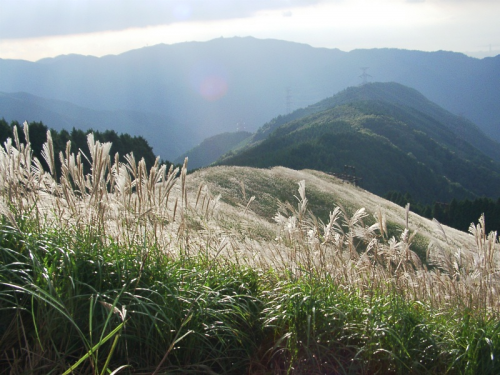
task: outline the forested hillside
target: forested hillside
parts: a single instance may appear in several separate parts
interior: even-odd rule
[[[475,124],[463,117],[454,115],[429,100],[419,92],[413,89],[394,82],[382,83],[378,82],[355,87],[350,87],[332,96],[310,106],[299,109],[287,115],[277,117],[258,129],[254,137],[255,142],[265,138],[280,126],[288,122],[344,104],[357,103],[359,109],[369,113],[387,115],[404,122],[410,122],[412,126],[421,130],[440,143],[442,143],[455,152],[474,153],[478,151],[500,162],[500,144],[484,134]],[[371,102],[365,104],[365,108],[358,104],[362,102]]]
[[[43,146],[47,139],[47,131],[50,130],[54,147],[56,169],[59,170],[61,163],[59,157],[59,152],[66,152],[67,141],[71,142],[70,152],[77,153],[80,149],[89,158],[87,136],[92,130],[85,131],[73,128],[71,131],[62,130],[58,132],[49,128],[41,122],[31,122],[29,125],[29,136],[32,150],[35,157],[48,169],[47,164],[41,154]],[[113,157],[117,152],[123,162],[126,154],[133,153],[137,160],[144,158],[147,166],[152,166],[156,158],[151,147],[143,137],[131,136],[128,134],[119,134],[113,130],[108,130],[101,132],[97,131],[93,131],[95,140],[102,143],[107,142],[112,142],[110,153]],[[2,118],[0,121],[0,143],[3,144],[7,138],[11,138],[13,143],[15,139],[13,131],[15,125],[17,127],[19,142],[25,143],[25,135],[23,131],[23,126],[16,122],[9,123]]]
[[[360,87],[352,88],[312,106],[275,119],[261,128],[254,137],[254,143],[236,154],[226,155],[220,164],[265,167],[280,165],[295,169],[309,168],[338,174],[343,173],[345,166],[354,167],[360,186],[381,196],[391,191],[408,192],[419,202],[428,204],[438,201],[449,202],[452,198],[461,199],[485,196],[497,199],[500,195],[500,165],[497,160],[500,147],[497,143],[486,137],[478,128],[425,100],[416,92],[395,84],[370,84]],[[478,149],[472,144],[484,141],[484,148]]]
[[[443,224],[465,232],[469,230],[471,223],[476,223],[478,218],[483,214],[485,218],[485,227],[488,232],[495,231],[500,234],[500,197],[496,200],[484,197],[471,200],[469,199],[462,200],[452,199],[451,202],[442,202],[436,201],[432,204],[423,204],[413,199],[411,194],[391,191],[384,197],[389,200],[398,204],[403,207],[410,205],[410,210],[421,216],[431,219],[435,219]]]

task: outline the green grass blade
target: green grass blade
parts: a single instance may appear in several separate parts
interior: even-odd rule
[[[67,370],[63,373],[63,375],[67,375],[69,374],[74,370],[84,361],[89,357],[105,343],[110,339],[122,329],[125,323],[126,322],[121,322],[118,326],[99,342],[93,347],[83,356],[73,365]]]

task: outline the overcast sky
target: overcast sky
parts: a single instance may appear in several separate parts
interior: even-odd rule
[[[345,51],[361,48],[399,48],[429,51],[442,50],[462,52],[478,57],[500,55],[500,0],[0,0],[0,58],[13,59],[37,60],[41,58],[73,53],[98,56],[121,53],[129,50],[162,43],[170,44],[188,41],[205,41],[219,37],[248,36],[279,39],[304,43],[317,47],[338,48]]]

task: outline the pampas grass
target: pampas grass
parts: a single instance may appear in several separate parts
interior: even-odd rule
[[[181,169],[168,169],[157,160],[148,172],[144,160],[136,161],[132,154],[126,155],[124,164],[110,152],[111,145],[88,136],[88,152],[70,153],[70,143],[60,155],[61,171],[57,171],[50,132],[41,154],[49,168],[48,173],[31,153],[28,124],[24,125],[26,144],[19,143],[18,128],[0,151],[0,212],[2,216],[0,305],[4,323],[0,326],[2,363],[11,368],[10,373],[98,373],[131,371],[165,373],[177,371],[185,373],[374,373],[379,371],[421,373],[492,373],[498,369],[495,358],[499,353],[499,246],[497,233],[486,234],[484,216],[469,231],[475,247],[452,248],[443,226],[438,227],[445,240],[431,243],[424,258],[412,249],[419,233],[411,228],[408,208],[404,220],[405,226],[396,237],[388,235],[386,215],[380,208],[373,217],[362,207],[349,212],[341,205],[333,206],[325,223],[310,210],[306,182],[299,181],[294,203],[279,202],[273,224],[259,217],[251,208],[259,199],[258,193],[247,200],[250,185],[242,179],[236,181],[243,204],[228,206],[202,182],[191,188],[186,159]],[[90,166],[86,175],[84,163]]]

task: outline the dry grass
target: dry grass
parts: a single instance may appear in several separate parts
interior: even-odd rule
[[[424,302],[434,307],[461,306],[476,310],[499,312],[499,246],[496,233],[485,234],[483,221],[466,234],[447,228],[436,231],[436,224],[411,213],[407,219],[404,209],[358,188],[342,183],[333,177],[314,171],[294,171],[284,168],[267,170],[221,167],[202,170],[188,176],[185,162],[181,170],[168,170],[157,162],[148,172],[143,161],[136,162],[132,154],[126,156],[127,163],[120,163],[117,156],[109,156],[110,144],[101,144],[88,135],[89,154],[70,154],[68,145],[66,153],[59,155],[63,170],[55,172],[52,143],[49,132],[43,155],[51,170],[44,171],[39,161],[33,158],[29,144],[20,144],[17,136],[7,142],[0,152],[0,211],[14,225],[23,217],[29,216],[37,220],[41,226],[75,234],[80,230],[95,231],[119,246],[129,248],[146,243],[162,248],[167,256],[174,258],[187,257],[202,253],[208,258],[218,257],[230,262],[288,274],[321,278],[327,276],[339,285],[358,290],[361,295],[369,294],[375,289],[396,291],[408,299]],[[310,192],[331,197],[330,214],[323,222],[309,210],[308,196]],[[425,259],[421,259],[412,249],[417,232],[430,242]],[[300,189],[289,197],[290,204],[273,198],[282,194],[282,185],[288,188],[297,183]],[[403,229],[394,237],[388,237],[387,223],[396,223]],[[90,174],[83,174],[83,163],[90,163]]]
[[[499,245],[496,233],[485,234],[484,218],[466,234],[440,226],[367,192],[317,171],[295,171],[284,168],[262,169],[221,167],[205,169],[187,176],[187,161],[176,171],[156,163],[148,172],[144,163],[127,154],[125,164],[109,154],[110,144],[101,144],[88,136],[88,153],[71,154],[69,145],[61,155],[62,169],[56,172],[50,133],[43,154],[49,168],[47,172],[33,156],[29,144],[20,144],[15,130],[15,140],[9,140],[0,151],[0,210],[2,222],[0,257],[0,368],[12,374],[34,373],[99,374],[132,371],[136,373],[342,373],[347,374],[402,373],[454,374],[499,373],[496,358],[500,353],[498,287]]]

